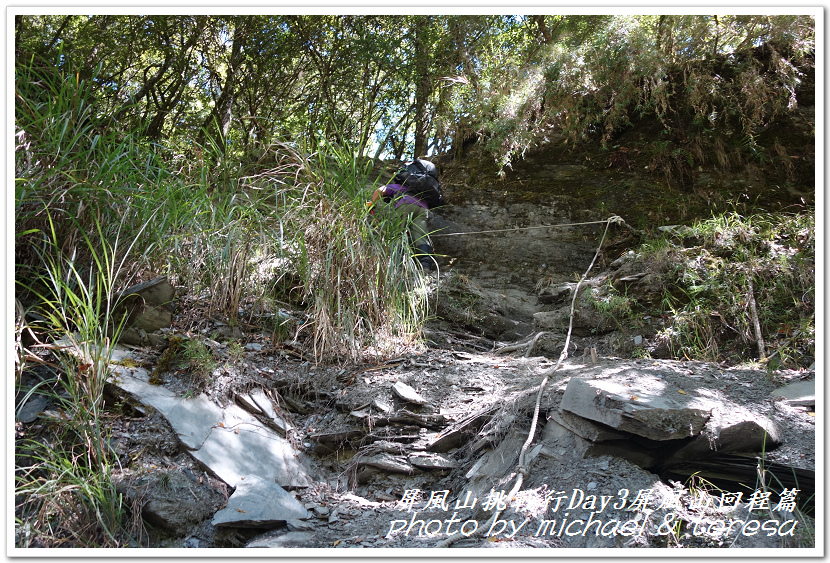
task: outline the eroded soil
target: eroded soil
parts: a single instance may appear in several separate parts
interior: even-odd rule
[[[183,483],[167,482],[168,496],[198,497],[203,515],[185,514],[189,527],[153,531],[152,544],[169,547],[235,547],[253,541],[266,546],[332,548],[361,547],[433,547],[448,539],[446,523],[440,533],[419,535],[417,519],[446,521],[457,517],[456,529],[469,519],[484,527],[493,511],[480,511],[491,489],[508,491],[515,481],[519,447],[529,431],[535,394],[524,393],[539,386],[541,375],[555,363],[544,357],[522,358],[472,350],[445,333],[445,346],[382,365],[321,367],[283,352],[258,336],[248,336],[251,343],[263,343],[262,351],[248,352],[233,377],[279,388],[295,408],[281,411],[296,429],[289,434],[299,450],[308,456],[317,485],[291,492],[315,515],[311,520],[291,522],[262,536],[264,530],[222,529],[210,526],[209,518],[230,491],[175,448],[176,437],[165,423],[152,415],[125,419],[113,432],[125,460],[135,458],[129,472],[157,485],[161,473],[184,475]],[[658,382],[657,393],[682,393],[709,398],[723,397],[772,420],[785,431],[784,445],[766,457],[804,468],[814,468],[814,417],[768,398],[776,384],[757,370],[726,369],[706,363],[659,360],[627,360],[601,356],[596,364],[585,358],[568,359],[553,376],[541,398],[540,419],[533,445],[537,447],[522,489],[542,499],[547,492],[565,492],[569,504],[575,491],[617,498],[620,490],[653,490],[656,500],[672,486],[626,460],[605,456],[578,460],[546,436],[545,425],[571,377]],[[733,544],[746,547],[794,545],[795,538],[752,538],[735,534],[722,540],[664,535],[657,533],[669,510],[655,510],[641,535],[604,538],[589,534],[570,537],[537,533],[542,521],[555,517],[531,505],[523,510],[507,510],[500,520],[520,522],[530,519],[520,533],[462,538],[453,547],[619,547],[630,545],[715,547]],[[381,451],[400,457],[426,451],[440,431],[476,412],[493,412],[487,423],[467,430],[458,444],[442,454],[457,467],[449,470],[415,469],[410,475],[361,464]],[[514,444],[504,451],[503,474],[467,477],[482,455],[507,443]],[[432,494],[448,490],[447,507],[464,506],[467,490],[479,499],[479,510],[422,510]],[[397,382],[404,382],[428,401],[425,405],[401,404],[390,389]],[[412,424],[404,421],[383,424],[384,412],[370,407],[374,403],[413,413]],[[416,488],[423,495],[408,511],[399,501]],[[625,522],[633,515],[608,509],[601,515],[605,523],[618,516]],[[777,374],[788,381],[804,377],[803,372]],[[686,522],[705,511],[682,510]],[[318,388],[315,394],[302,391],[308,384]],[[575,510],[588,519],[592,510]],[[152,494],[155,503],[165,502],[156,492]],[[218,384],[212,391],[218,397],[223,391]],[[422,421],[440,420],[431,427]],[[692,497],[687,485],[684,501]]]

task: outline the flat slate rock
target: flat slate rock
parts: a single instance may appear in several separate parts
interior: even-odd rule
[[[254,414],[259,414],[271,420],[274,425],[281,431],[286,432],[293,429],[293,426],[282,418],[276,410],[271,399],[263,389],[253,389],[250,393],[236,396],[235,398],[243,408]]]
[[[625,438],[624,434],[613,430],[603,425],[565,411],[553,410],[549,412],[550,418],[562,426],[570,430],[583,438],[592,442],[600,442]]]
[[[299,454],[288,441],[253,417],[233,403],[224,409],[224,421],[222,426],[214,426],[208,437],[198,450],[191,452],[192,456],[206,465],[220,478],[228,484],[234,483],[247,475],[256,475],[285,487],[307,487],[313,482],[309,476]]]
[[[414,466],[420,469],[431,470],[442,470],[453,469],[458,466],[455,461],[439,454],[431,453],[417,453],[415,454],[410,454],[408,458],[409,462]]]
[[[783,397],[791,406],[815,406],[815,380],[811,381],[802,381],[790,384],[784,387],[777,389],[771,393],[773,397]]]
[[[292,531],[276,530],[257,537],[250,541],[245,548],[305,548],[320,547],[314,543],[314,533],[310,531]]]
[[[311,516],[299,501],[278,485],[255,475],[249,475],[235,483],[235,491],[230,497],[226,507],[216,513],[213,518],[212,525],[219,527],[242,527],[249,528],[272,527],[278,524],[292,520],[305,519]]]
[[[543,431],[543,447],[541,451],[542,455],[556,459],[562,462],[577,464],[579,459],[602,456],[609,456],[621,458],[641,467],[652,467],[657,460],[654,452],[629,440],[611,440],[599,442],[591,442],[569,428],[559,424],[555,418],[551,418],[546,424]]]
[[[502,478],[515,468],[518,461],[519,454],[527,437],[526,433],[514,429],[492,450],[484,453],[466,474],[466,479],[476,479],[482,477],[495,480]]]
[[[714,403],[667,389],[660,395],[653,394],[655,387],[654,382],[644,382],[641,388],[636,384],[626,385],[606,380],[591,380],[572,378],[567,385],[559,409],[609,426],[617,430],[629,432],[657,441],[680,439],[700,434],[711,414]]]
[[[488,406],[447,427],[432,438],[427,448],[428,450],[436,452],[447,452],[453,448],[460,446],[473,437],[484,424],[492,418],[493,414],[496,410],[496,406]]]
[[[198,449],[209,435],[213,425],[222,420],[221,408],[204,396],[191,399],[185,399],[174,392],[162,386],[149,384],[149,372],[142,368],[126,368],[122,366],[112,366],[113,376],[109,382],[122,390],[135,396],[139,401],[154,408],[170,422],[182,442],[191,450]]]
[[[40,412],[45,411],[48,405],[48,401],[45,397],[38,395],[32,395],[26,402],[17,412],[16,420],[26,423],[30,423],[37,419]]]
[[[408,402],[420,405],[424,405],[429,402],[419,394],[410,386],[398,380],[392,387],[393,393],[401,399]]]
[[[248,475],[254,475],[286,487],[305,487],[312,483],[302,454],[294,449],[288,441],[235,403],[221,408],[205,395],[187,399],[164,387],[149,384],[149,373],[142,368],[129,368],[111,365],[114,374],[110,382],[155,409],[167,419],[183,444],[189,449],[192,456],[202,463],[227,484],[231,485]]]
[[[360,465],[374,467],[383,471],[390,473],[410,474],[414,473],[414,469],[406,458],[385,453],[381,453],[376,455],[359,460]]]

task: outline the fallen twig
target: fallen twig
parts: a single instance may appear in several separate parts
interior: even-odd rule
[[[525,358],[529,357],[533,350],[537,342],[542,335],[547,334],[547,332],[545,331],[540,331],[531,341],[529,346],[524,355]]]
[[[747,276],[747,280],[749,296],[749,302],[751,317],[755,331],[759,355],[759,360],[764,361],[766,358],[765,344],[757,311],[757,308],[753,284],[751,276]]]
[[[537,333],[532,337],[522,342],[505,346],[496,350],[495,354],[504,354],[522,349],[528,347],[525,353],[525,357],[529,357],[529,355],[535,346],[536,343],[541,336],[548,333],[545,330]]]

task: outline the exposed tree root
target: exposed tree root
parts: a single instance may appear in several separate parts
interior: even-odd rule
[[[524,357],[530,357],[530,355],[540,337],[549,333],[546,331],[542,331],[537,333],[531,338],[520,343],[504,346],[496,351],[497,354],[504,354],[522,349],[528,347],[524,354]]]

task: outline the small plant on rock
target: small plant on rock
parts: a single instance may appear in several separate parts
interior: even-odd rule
[[[211,351],[205,343],[199,340],[191,338],[185,341],[183,347],[182,356],[191,375],[196,382],[203,382],[211,375],[218,365]]]
[[[245,348],[238,340],[232,340],[227,343],[227,355],[229,360],[234,362],[239,361],[243,359],[245,355]]]
[[[605,287],[599,290],[587,286],[583,294],[588,302],[594,309],[600,313],[602,319],[612,323],[620,329],[624,329],[636,320],[635,309],[638,306],[636,300],[626,294],[622,294],[609,282]]]

